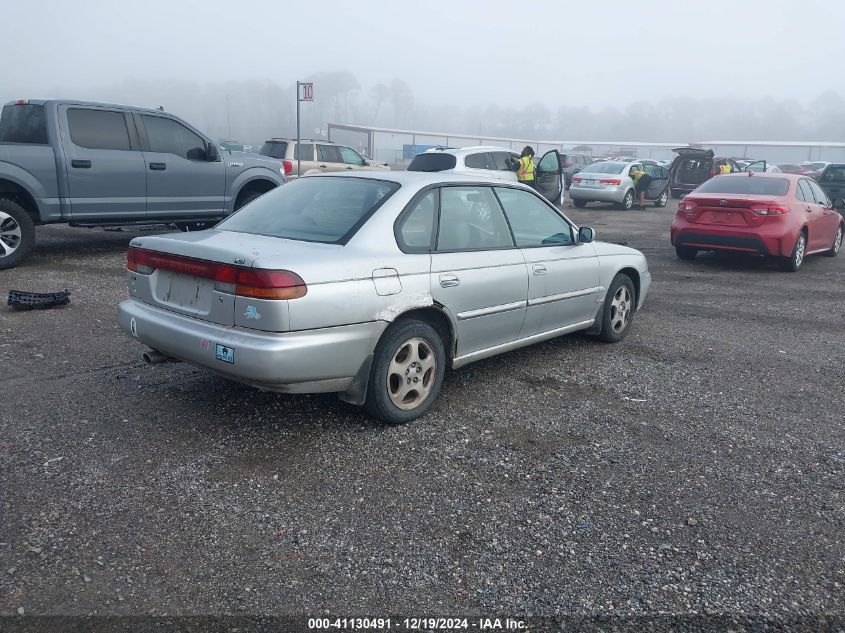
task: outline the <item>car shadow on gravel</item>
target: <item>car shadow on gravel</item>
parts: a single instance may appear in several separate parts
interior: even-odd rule
[[[779,270],[777,260],[773,257],[767,257],[755,255],[748,253],[736,253],[724,251],[705,251],[698,254],[694,260],[680,263],[690,267],[698,266],[703,269],[717,271],[756,272],[786,274]],[[804,266],[809,268],[814,264],[812,256],[804,262]]]

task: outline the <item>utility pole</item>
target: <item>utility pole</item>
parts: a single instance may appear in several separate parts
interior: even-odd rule
[[[300,107],[301,95],[300,90],[301,82],[297,80],[296,109],[296,123],[297,133],[296,146],[295,148],[297,160],[297,177],[301,177],[301,156],[300,133]]]
[[[230,115],[230,109],[229,94],[227,91],[227,131],[228,129],[227,136],[227,140],[232,140],[231,132]]]

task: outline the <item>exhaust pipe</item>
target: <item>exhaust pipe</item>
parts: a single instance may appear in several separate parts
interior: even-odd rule
[[[150,364],[158,364],[168,362],[179,362],[171,357],[167,356],[156,350],[151,350],[143,352],[142,357],[145,363]]]

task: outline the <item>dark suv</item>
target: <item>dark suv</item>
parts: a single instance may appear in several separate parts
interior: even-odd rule
[[[677,155],[670,167],[670,192],[673,198],[679,198],[691,192],[704,182],[716,175],[721,164],[728,164],[732,173],[744,171],[733,159],[726,157],[715,157],[712,149],[701,146],[692,145],[672,149]]]

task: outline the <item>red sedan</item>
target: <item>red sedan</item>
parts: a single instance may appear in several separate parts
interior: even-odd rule
[[[845,221],[816,182],[803,176],[780,173],[747,173],[721,175],[707,181],[681,200],[671,228],[671,240],[680,259],[693,259],[700,250],[720,250],[744,252],[777,257],[783,270],[795,272],[800,268],[806,255],[818,253],[836,257],[842,245]]]

